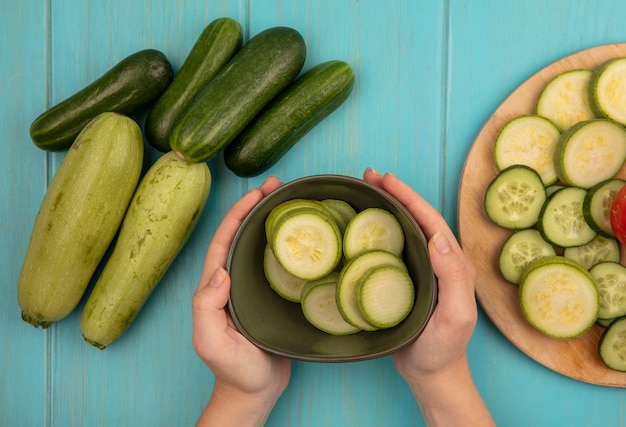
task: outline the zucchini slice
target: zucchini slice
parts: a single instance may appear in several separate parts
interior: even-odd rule
[[[590,189],[589,190],[583,202],[583,214],[586,221],[593,230],[606,237],[616,237],[612,228],[610,220],[610,212],[613,201],[617,193],[626,183],[625,181],[617,178],[612,178],[601,182]]]
[[[621,253],[618,241],[614,238],[608,238],[598,235],[586,245],[564,248],[563,253],[564,256],[577,262],[584,268],[589,269],[601,262],[610,261],[619,262],[621,257]]]
[[[339,308],[344,318],[350,323],[364,330],[372,331],[378,328],[367,321],[362,313],[358,303],[358,284],[363,275],[371,268],[382,265],[393,265],[402,268],[406,268],[402,260],[398,257],[389,252],[381,250],[371,250],[360,253],[345,264],[341,271],[338,282],[336,295]]]
[[[530,262],[541,257],[557,255],[554,247],[544,240],[538,230],[534,229],[527,229],[515,232],[508,238],[502,246],[499,253],[498,262],[499,269],[504,278],[509,282],[514,284],[518,284],[523,271]]]
[[[300,302],[301,298],[302,290],[307,282],[306,280],[297,277],[291,274],[284,269],[277,260],[269,244],[267,244],[264,253],[264,270],[265,276],[269,283],[271,288],[279,295],[285,299],[294,302]]]
[[[561,135],[555,151],[554,163],[557,175],[562,182],[568,185],[588,189],[605,180],[614,177],[624,164],[626,157],[626,129],[615,121],[608,119],[595,119],[578,123],[570,128]]]
[[[600,262],[589,270],[596,283],[600,296],[600,305],[599,318],[604,319],[612,319],[626,315],[626,267],[617,262]]]
[[[611,322],[601,336],[598,346],[598,350],[600,357],[605,365],[611,369],[626,372],[626,317],[621,317]]]
[[[558,339],[565,339],[574,338],[582,335],[592,327],[598,318],[600,303],[599,293],[594,280],[590,273],[574,261],[561,256],[554,256],[540,258],[530,263],[521,277],[519,287],[519,302],[523,315],[535,329],[547,336]]]
[[[331,212],[322,204],[319,201],[307,199],[292,199],[281,203],[274,207],[267,216],[265,223],[265,232],[267,241],[271,243],[272,241],[272,231],[274,226],[281,217],[292,210],[303,208],[318,210],[329,217],[333,217]]]
[[[331,335],[345,335],[357,333],[360,329],[345,321],[340,312],[335,298],[337,283],[337,275],[332,273],[330,275],[315,281],[308,282],[304,287],[302,291],[301,306],[305,318],[315,327]]]
[[[560,129],[553,122],[546,118],[538,115],[523,115],[514,118],[505,124],[496,137],[494,148],[494,158],[496,167],[500,171],[512,165],[525,165],[538,172],[545,186],[555,183],[557,179],[553,161],[555,149],[561,133]]]
[[[549,119],[563,130],[565,130],[579,122],[596,118],[590,106],[588,96],[589,82],[592,74],[592,70],[582,69],[576,69],[564,72],[554,77],[544,88],[540,94],[537,102],[536,109],[537,114]]]
[[[400,256],[403,250],[404,244],[404,234],[400,224],[393,214],[386,210],[379,208],[368,208],[359,212],[348,224],[345,231],[343,239],[343,251],[346,258],[350,259],[363,251],[375,249],[382,249],[392,253],[395,255]]]
[[[415,292],[412,280],[405,268],[391,265],[384,265],[369,269],[358,282],[358,303],[362,313],[369,323],[379,328],[389,328],[395,326],[405,319],[413,308]]]
[[[594,71],[590,79],[589,86],[589,95],[590,107],[598,117],[602,117],[609,118],[623,125],[626,125],[626,56],[609,60],[604,63]]]
[[[339,229],[333,218],[316,209],[304,208],[291,210],[278,219],[272,229],[271,238],[271,246],[277,260],[286,271],[295,276],[307,280],[314,280],[324,277],[334,270],[342,259],[342,237]]]
[[[484,208],[487,215],[493,222],[503,228],[515,230],[530,228],[537,223],[541,209],[546,199],[546,192],[541,178],[535,170],[527,166],[521,165],[513,165],[499,172],[492,182],[487,186],[484,202]]]
[[[585,189],[574,187],[566,187],[555,192],[547,199],[540,212],[538,224],[538,229],[545,240],[554,245],[566,248],[576,246],[581,246],[588,243],[596,237],[596,233],[586,222],[583,215],[582,208],[583,201],[587,193]]]

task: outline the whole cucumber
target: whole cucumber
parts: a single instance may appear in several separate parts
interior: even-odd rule
[[[300,76],[284,90],[260,113],[246,127],[224,150],[224,159],[226,166],[238,176],[249,177],[258,175],[271,167],[299,140],[311,129],[341,105],[351,93],[354,85],[354,73],[350,65],[343,61],[335,60],[318,64]]]
[[[169,85],[172,79],[173,71],[170,62],[162,52],[152,49],[146,49],[135,53],[125,58],[96,80],[78,92],[44,112],[33,121],[30,128],[30,136],[35,145],[43,149],[51,151],[65,150],[70,146],[82,128],[92,119],[103,112],[116,112],[130,116],[144,109],[160,95]]]
[[[229,62],[194,100],[185,112],[181,115],[170,136],[170,148],[190,162],[203,162],[209,160],[223,149],[252,120],[254,116],[297,76],[304,64],[306,53],[306,45],[300,33],[289,27],[272,27],[261,32],[249,40],[234,56]]]
[[[18,283],[18,301],[22,311],[22,318],[36,327],[46,327],[68,315],[80,301],[93,274],[118,230],[141,174],[144,147],[142,134],[138,125],[129,117],[114,113],[103,113],[91,121],[81,132],[65,155],[46,192],[35,221]]]
[[[218,18],[210,23],[201,34],[169,86],[159,98],[147,115],[144,127],[147,140],[153,147],[163,152],[170,151],[169,137],[174,124],[182,113],[197,95],[215,76],[241,46],[243,37],[241,25],[236,21],[230,18]]]
[[[189,163],[170,151],[159,158],[151,167],[141,181],[134,195],[122,224],[114,249],[86,303],[80,322],[80,329],[87,342],[102,349],[114,342],[127,330],[154,289],[188,239],[196,224],[206,203],[211,188],[211,176],[207,163]]]

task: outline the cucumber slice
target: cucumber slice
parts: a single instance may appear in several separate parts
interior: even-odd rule
[[[598,117],[605,117],[614,120],[623,125],[626,125],[626,58],[622,57],[612,59],[605,62],[594,71],[590,79],[589,86],[589,99],[591,108]]]
[[[547,199],[540,212],[538,224],[538,228],[544,239],[555,246],[566,247],[581,246],[587,244],[596,237],[596,234],[586,222],[583,215],[582,208],[583,201],[587,193],[585,189],[574,187],[566,187],[555,192]]]
[[[534,229],[526,229],[514,233],[505,241],[500,250],[498,260],[499,269],[504,278],[509,282],[514,284],[518,284],[523,271],[530,262],[540,257],[557,255],[554,247],[544,240],[538,230]]]
[[[344,335],[353,334],[359,332],[358,328],[346,322],[339,311],[335,298],[337,282],[337,275],[332,275],[306,284],[302,291],[301,306],[304,316],[313,326],[327,333],[334,335]]]
[[[484,208],[487,215],[493,222],[503,228],[516,230],[530,228],[537,223],[541,209],[546,199],[546,192],[541,178],[535,170],[523,165],[513,165],[499,172],[492,182],[487,186],[484,202]]]
[[[314,280],[325,276],[334,270],[342,259],[342,237],[336,222],[329,216],[318,210],[309,208],[292,209],[280,217],[272,228],[270,243],[276,258],[280,264],[286,271],[295,276],[307,280]]]
[[[556,147],[554,161],[556,171],[559,178],[565,184],[588,189],[605,180],[614,177],[624,164],[626,157],[626,129],[617,122],[607,119],[594,119],[576,124],[563,133]]]
[[[405,268],[391,265],[385,265],[372,268],[366,272],[360,280],[358,286],[358,302],[361,311],[369,323],[379,328],[389,328],[395,326],[407,317],[413,308],[415,293],[413,282]]]
[[[322,204],[319,201],[306,199],[292,199],[281,203],[274,207],[267,216],[265,223],[265,229],[266,237],[268,242],[272,241],[271,233],[275,224],[285,214],[294,209],[306,208],[319,210],[330,217],[332,217],[332,213]]]
[[[574,261],[561,256],[540,258],[530,263],[521,277],[519,287],[519,303],[524,316],[534,328],[547,336],[558,339],[565,339],[574,338],[582,335],[592,327],[598,318],[600,303],[599,294],[594,280],[590,273]]]
[[[626,316],[613,320],[604,331],[600,339],[598,346],[598,350],[600,357],[605,365],[611,369],[619,371],[626,372]]]
[[[339,308],[346,321],[363,330],[372,331],[378,328],[371,324],[364,318],[358,303],[358,283],[366,271],[373,267],[384,265],[392,265],[402,268],[406,268],[401,258],[398,257],[389,252],[381,250],[371,250],[361,253],[353,258],[345,264],[340,273],[337,288],[337,301]]]
[[[612,228],[610,220],[610,212],[612,203],[617,193],[626,183],[626,182],[618,178],[614,178],[603,181],[590,189],[587,194],[583,202],[583,214],[586,221],[593,230],[606,237],[616,237]]]
[[[600,305],[599,318],[604,319],[610,319],[620,317],[626,315],[626,268],[618,262],[600,262],[590,269],[590,273],[597,285],[600,296]]]
[[[297,277],[284,270],[284,269],[276,259],[269,244],[265,246],[264,255],[264,268],[265,276],[268,281],[271,288],[279,295],[285,299],[294,302],[300,302],[301,298],[302,290],[307,282],[306,280]]]
[[[389,211],[379,208],[368,208],[356,214],[346,227],[343,239],[343,251],[346,258],[350,259],[362,252],[374,249],[381,249],[392,253],[395,255],[400,256],[403,250],[404,244],[404,234],[401,226],[398,220]]]
[[[496,137],[494,148],[494,158],[496,167],[500,171],[512,165],[525,165],[538,172],[545,186],[553,184],[557,179],[553,161],[555,149],[561,133],[560,129],[550,120],[538,115],[523,115],[514,118],[505,124]]]
[[[619,262],[621,258],[621,253],[618,241],[614,238],[608,238],[598,235],[586,245],[566,248],[562,251],[564,256],[577,262],[586,269],[589,269],[600,262],[609,261]]]
[[[553,78],[543,89],[538,98],[536,109],[537,114],[545,117],[549,119],[562,129],[565,130],[579,122],[596,118],[589,104],[588,89],[592,71],[585,69],[576,69],[561,73]]]

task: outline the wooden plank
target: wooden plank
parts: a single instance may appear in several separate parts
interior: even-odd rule
[[[0,158],[0,233],[2,237],[0,264],[3,279],[0,288],[0,391],[0,425],[27,426],[44,425],[47,417],[46,396],[48,380],[45,362],[47,349],[46,334],[21,321],[19,307],[17,303],[17,283],[32,224],[42,197],[46,178],[46,154],[32,144],[28,131],[31,121],[46,107],[46,45],[47,15],[44,0],[7,2],[0,6],[0,64],[0,118],[0,133],[3,139],[3,154]]]

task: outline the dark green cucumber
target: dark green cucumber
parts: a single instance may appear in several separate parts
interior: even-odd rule
[[[192,164],[181,159],[171,151],[160,157],[150,168],[139,184],[122,223],[114,249],[88,299],[81,318],[80,329],[86,341],[101,349],[115,341],[127,330],[154,289],[188,239],[196,224],[206,203],[211,188],[211,176],[207,164]]]
[[[248,41],[234,56],[231,60],[194,100],[175,125],[170,136],[170,147],[182,157],[191,162],[201,162],[209,160],[224,149],[266,105],[298,75],[305,61],[306,47],[303,37],[296,30],[286,27],[272,27],[261,32]]]
[[[203,30],[181,67],[174,77],[170,85],[160,97],[147,115],[144,128],[148,142],[155,148],[163,152],[170,151],[169,136],[175,123],[182,113],[198,94],[215,76],[219,71],[241,47],[243,36],[241,25],[235,20],[226,17],[214,20]]]
[[[33,325],[45,327],[65,317],[76,307],[83,295],[93,274],[118,230],[138,182],[142,168],[144,145],[140,127],[130,118],[116,113],[103,113],[90,122],[79,135],[63,159],[45,195],[35,221],[18,283],[18,301],[22,311],[22,318]]]
[[[132,115],[142,110],[162,94],[172,80],[173,72],[170,62],[162,52],[152,49],[146,49],[132,54],[121,61],[99,78],[78,92],[44,112],[32,122],[30,129],[30,136],[35,145],[46,150],[55,151],[68,149],[80,131],[91,119],[104,112],[115,112],[127,115]]]
[[[299,140],[311,129],[341,105],[351,93],[354,85],[354,72],[347,62],[335,60],[320,64],[307,71],[276,97],[224,150],[225,165],[238,176],[249,177],[258,175],[271,167]]]

